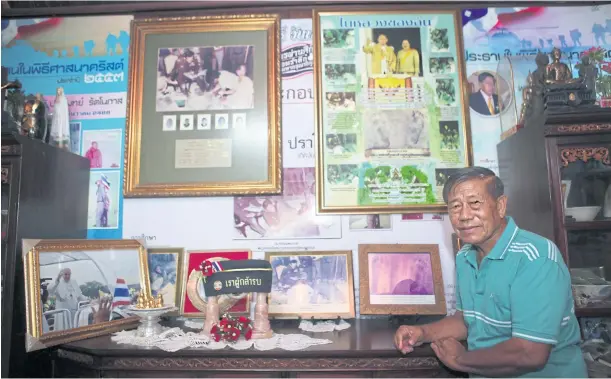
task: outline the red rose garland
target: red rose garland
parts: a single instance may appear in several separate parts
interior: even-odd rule
[[[210,331],[211,338],[218,342],[222,340],[227,342],[234,343],[238,340],[240,336],[243,336],[245,340],[251,340],[253,331],[251,321],[248,317],[242,316],[238,318],[232,317],[231,315],[225,314],[218,324],[213,325]]]

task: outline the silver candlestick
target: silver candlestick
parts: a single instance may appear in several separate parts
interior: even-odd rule
[[[160,318],[163,314],[177,310],[177,308],[173,306],[167,306],[160,308],[143,309],[132,306],[128,308],[128,312],[140,317],[140,324],[136,331],[136,337],[152,337],[161,334],[163,327],[159,324]]]

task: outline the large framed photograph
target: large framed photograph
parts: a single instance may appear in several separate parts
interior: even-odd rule
[[[273,271],[272,288],[269,298],[269,315],[277,318],[330,319],[355,317],[354,290],[351,251],[308,251],[306,252],[266,252],[266,259],[271,263]]]
[[[365,244],[359,246],[359,253],[360,313],[364,315],[369,314],[402,315],[418,314],[433,315],[443,315],[447,314],[443,280],[438,245],[423,244],[419,245],[381,244],[373,245]]]
[[[183,266],[180,279],[182,291],[180,298],[180,314],[187,317],[200,318],[205,317],[207,301],[204,285],[204,277],[200,269],[200,264],[207,260],[212,262],[230,260],[240,260],[251,259],[252,253],[250,250],[240,249],[234,250],[201,250],[187,251],[183,259]],[[236,294],[222,295],[218,296],[218,301],[220,313],[230,313],[236,315],[247,315],[250,311],[250,294],[242,294]]]
[[[279,19],[277,15],[237,15],[233,16],[217,16],[137,19],[132,21],[128,115],[126,138],[125,197],[202,196],[280,194],[282,182],[280,120]]]
[[[164,306],[177,306],[182,293],[182,284],[180,280],[183,267],[183,259],[184,249],[180,248],[148,248],[147,253],[148,268],[151,291],[152,295],[156,297],[161,294],[164,301]]]
[[[459,11],[389,9],[384,11],[360,7],[352,12],[349,7],[336,11],[314,11],[315,55],[317,134],[317,208],[320,213],[359,214],[447,212],[442,196],[442,185],[436,180],[438,173],[470,166],[472,161],[466,95],[464,82],[465,74],[461,33],[462,25]]]
[[[127,307],[136,303],[138,295],[142,292],[150,295],[150,288],[145,248],[136,240],[37,240],[24,239],[23,245],[26,297],[26,313],[27,323],[26,350],[31,351],[69,342],[122,330],[138,324],[139,318],[135,316],[130,316]]]

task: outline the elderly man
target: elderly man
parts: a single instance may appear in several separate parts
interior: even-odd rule
[[[403,353],[411,352],[415,346],[429,341],[439,359],[449,368],[476,376],[531,377],[588,377],[580,346],[580,331],[575,315],[569,272],[560,252],[554,243],[543,237],[519,228],[506,213],[507,198],[504,194],[502,181],[490,170],[478,166],[459,170],[450,176],[444,187],[443,193],[453,228],[465,245],[456,256],[457,283],[456,290],[456,313],[438,322],[420,326],[400,326],[395,335],[395,345]],[[459,341],[467,339],[468,351]]]

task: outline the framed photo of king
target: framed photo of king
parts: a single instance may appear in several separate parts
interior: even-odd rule
[[[438,169],[469,167],[472,161],[471,153],[461,20],[459,10],[421,9],[407,9],[390,5],[382,11],[373,6],[343,7],[337,10],[327,9],[313,12],[316,125],[316,196],[318,213],[351,215],[437,212],[447,212],[435,175]],[[350,150],[329,149],[327,138],[338,133],[353,134]],[[350,71],[342,68],[343,80],[337,80],[336,66],[350,65]],[[447,70],[431,66],[440,62],[453,62]]]
[[[126,157],[124,197],[173,197],[231,195],[267,195],[281,193],[280,78],[280,23],[277,14],[239,15],[138,19],[132,20],[128,114],[126,130]],[[192,127],[202,114],[206,114],[210,123],[204,127]],[[175,127],[177,119],[181,121],[180,128]]]

